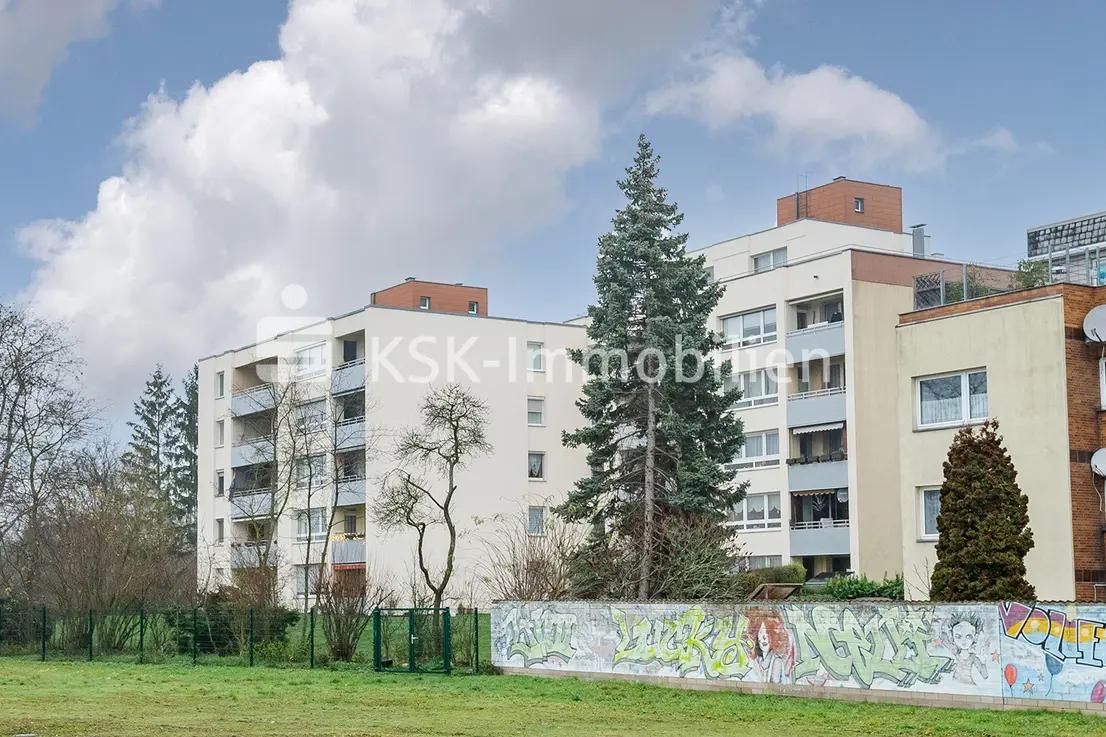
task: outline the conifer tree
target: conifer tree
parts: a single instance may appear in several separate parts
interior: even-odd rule
[[[194,365],[182,382],[182,395],[177,404],[174,415],[168,459],[170,466],[170,482],[168,492],[169,513],[174,522],[180,529],[182,540],[189,550],[195,545],[195,518],[197,494],[198,394],[198,367]]]
[[[1033,546],[1033,536],[1029,527],[1028,500],[1017,484],[1015,467],[998,434],[998,422],[992,419],[975,431],[971,428],[961,429],[954,438],[944,465],[944,480],[940,494],[940,512],[937,519],[939,538],[936,550],[938,559],[931,577],[931,598],[940,601],[990,601],[1008,599],[1033,600],[1036,593],[1025,577],[1024,557]]]
[[[596,274],[597,303],[588,308],[590,350],[572,352],[572,359],[584,366],[589,377],[577,405],[589,424],[562,437],[568,447],[587,447],[591,475],[579,480],[558,512],[569,521],[589,521],[603,534],[623,542],[621,549],[633,562],[637,596],[643,600],[661,594],[663,572],[656,570],[659,539],[670,516],[717,520],[719,531],[729,509],[744,496],[744,485],[733,483],[733,474],[724,468],[744,440],[740,421],[727,412],[739,394],[721,389],[731,370],[728,362],[717,368],[707,355],[721,346],[720,337],[706,324],[724,289],[709,277],[703,256],[689,257],[685,252],[687,235],[678,231],[683,216],[657,183],[659,159],[644,136],[639,137],[636,156],[619,186],[628,201],[613,217],[613,229],[599,238]],[[593,536],[590,545],[604,544]]]
[[[179,401],[172,387],[172,379],[163,369],[161,365],[157,365],[145,384],[143,392],[134,405],[135,418],[127,423],[131,430],[131,439],[124,457],[126,478],[133,489],[164,505],[166,510],[170,509],[174,474],[173,449],[179,442],[177,415],[179,411]]]

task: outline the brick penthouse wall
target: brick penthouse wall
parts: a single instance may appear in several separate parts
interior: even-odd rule
[[[902,190],[898,187],[856,181],[846,179],[836,181],[795,194],[788,195],[777,199],[777,226],[805,218],[862,226],[895,232],[902,232]],[[864,213],[855,212],[854,199],[858,197],[864,198]],[[798,215],[796,211],[796,196],[799,200]]]

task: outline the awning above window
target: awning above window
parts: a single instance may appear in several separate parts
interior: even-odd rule
[[[794,497],[821,496],[835,495],[838,490],[834,489],[825,489],[821,490],[791,491],[789,496]]]
[[[805,426],[806,427],[793,428],[791,433],[798,434],[803,434],[840,429],[844,427],[844,422],[834,422],[825,424]]]

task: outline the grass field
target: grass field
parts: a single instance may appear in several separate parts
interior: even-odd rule
[[[224,668],[112,663],[44,663],[0,660],[0,734],[75,735],[413,735],[626,735],[718,737],[801,737],[817,735],[911,736],[1020,735],[1039,737],[1106,735],[1106,720],[1069,714],[946,710],[710,692],[693,692],[622,682],[603,682],[499,676],[430,676],[378,675],[362,671]]]

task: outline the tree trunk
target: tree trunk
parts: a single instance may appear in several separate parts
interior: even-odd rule
[[[644,510],[643,545],[638,592],[639,599],[646,600],[650,597],[650,584],[654,543],[655,472],[656,430],[656,408],[654,392],[654,386],[650,384],[647,391],[647,411],[644,486]]]

